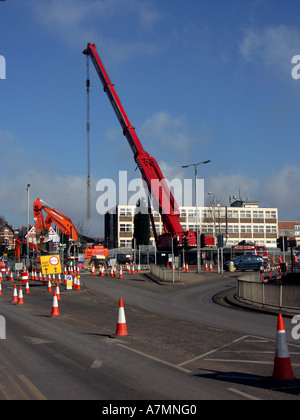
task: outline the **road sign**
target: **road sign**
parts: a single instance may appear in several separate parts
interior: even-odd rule
[[[45,274],[60,274],[62,273],[60,259],[59,255],[51,255],[47,256],[42,256],[40,257],[41,263],[42,273]]]
[[[72,277],[71,275],[67,275],[66,282],[66,289],[68,290],[72,290]]]

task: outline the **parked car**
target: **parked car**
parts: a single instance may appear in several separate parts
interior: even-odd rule
[[[234,270],[262,270],[266,268],[267,266],[267,262],[261,257],[256,255],[250,254],[244,254],[246,255],[239,256],[232,260],[232,261],[234,265]],[[224,264],[224,268],[229,271],[230,261],[228,261]]]

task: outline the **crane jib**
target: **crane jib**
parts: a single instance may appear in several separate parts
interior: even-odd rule
[[[87,48],[82,52],[86,55],[90,56],[101,81],[104,89],[108,97],[122,128],[124,136],[126,137],[133,152],[135,161],[140,169],[143,179],[146,181],[150,195],[157,202],[162,219],[166,235],[161,235],[162,240],[167,240],[169,247],[171,238],[177,236],[181,239],[185,234],[191,246],[195,246],[196,236],[196,232],[185,232],[182,227],[179,221],[179,209],[175,199],[172,194],[167,184],[155,159],[151,157],[144,149],[135,131],[128,118],[112,83],[96,50],[95,44],[88,43]],[[157,237],[154,224],[154,233],[156,239]]]

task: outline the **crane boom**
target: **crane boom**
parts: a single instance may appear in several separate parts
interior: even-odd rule
[[[88,43],[86,48],[82,53],[88,55],[91,59],[113,108],[122,128],[124,136],[126,137],[133,153],[135,161],[141,172],[142,176],[146,183],[151,197],[157,204],[163,223],[165,235],[157,236],[154,223],[152,217],[152,225],[158,248],[160,249],[170,247],[172,237],[178,236],[180,244],[183,236],[185,236],[189,246],[196,246],[196,232],[185,232],[182,227],[179,221],[180,214],[178,205],[168,186],[156,160],[145,151],[135,131],[135,129],[131,124],[112,83],[97,52],[95,44]]]

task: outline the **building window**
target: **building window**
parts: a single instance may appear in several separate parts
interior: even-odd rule
[[[264,219],[264,212],[262,211],[253,211],[253,218],[259,218]]]
[[[277,233],[277,231],[276,226],[272,225],[266,225],[266,233]]]
[[[251,225],[241,225],[241,233],[252,233]]]
[[[277,217],[276,211],[266,211],[265,213],[265,217],[268,218],[276,219]]]
[[[249,210],[241,210],[240,213],[240,218],[251,218],[251,211]]]
[[[120,232],[132,232],[132,224],[120,224]]]
[[[132,217],[133,213],[133,209],[129,208],[123,208],[121,207],[119,211],[119,215],[122,216],[128,216]]]
[[[253,228],[253,233],[256,234],[260,233],[264,233],[264,226],[262,225],[254,225]]]
[[[238,210],[228,210],[227,217],[230,218],[238,218],[239,215]]]

